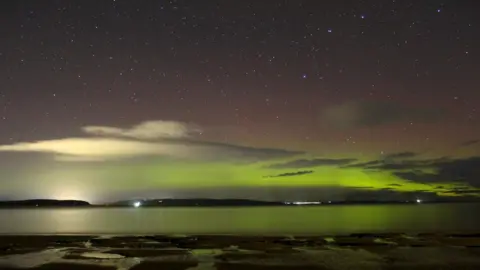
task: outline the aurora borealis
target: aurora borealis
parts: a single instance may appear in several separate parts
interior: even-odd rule
[[[0,87],[0,199],[45,198],[103,201],[132,198],[202,197],[277,200],[397,199],[444,196],[478,196],[480,187],[479,58],[479,17],[473,12],[478,3],[471,1],[387,1],[375,0],[353,1],[138,1],[30,1],[1,2]]]

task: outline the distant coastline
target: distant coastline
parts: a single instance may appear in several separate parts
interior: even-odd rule
[[[0,201],[0,209],[33,208],[121,208],[134,207],[138,208],[171,207],[244,207],[267,206],[303,207],[345,205],[384,205],[427,204],[458,203],[476,203],[480,202],[479,200],[465,199],[451,199],[447,198],[443,200],[420,201],[327,201],[303,202],[264,201],[237,199],[149,199],[127,200],[101,204],[92,204],[86,201],[76,200],[60,200],[40,199],[12,201]]]

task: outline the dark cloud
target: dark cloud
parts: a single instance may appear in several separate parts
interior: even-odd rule
[[[223,160],[225,159],[234,158],[240,161],[244,160],[248,162],[275,159],[287,158],[305,154],[305,151],[299,151],[286,149],[272,148],[261,148],[215,142],[202,141],[186,138],[182,138],[178,139],[174,138],[175,139],[163,139],[160,141],[170,145],[181,145],[186,147],[186,149],[191,148],[198,148],[207,151],[202,151],[204,155],[200,157],[204,160],[219,159]]]
[[[480,156],[461,159],[441,159],[426,161],[410,161],[406,163],[401,163],[396,166],[392,164],[383,166],[381,168],[388,170],[406,170],[410,169],[410,171],[395,171],[393,174],[403,179],[421,183],[432,183],[451,182],[464,183],[474,187],[480,187]],[[423,169],[429,169],[434,172],[423,172]]]
[[[382,160],[375,160],[371,161],[362,163],[349,164],[341,167],[346,168],[362,168],[366,170],[370,169],[375,166],[378,165],[383,164],[384,161]]]
[[[352,186],[354,187],[349,187],[353,189],[357,189],[361,190],[364,189],[369,190],[373,190],[376,188],[372,186]]]
[[[443,110],[413,107],[393,102],[369,101],[355,101],[353,102],[349,102],[327,108],[322,112],[322,118],[326,123],[338,128],[376,127],[377,126],[388,125],[394,123],[411,121],[416,122],[430,122],[435,121],[444,115]]]
[[[480,155],[474,157],[459,159],[455,159],[448,157],[444,157],[436,159],[430,159],[418,160],[414,159],[402,160],[393,159],[375,160],[363,163],[351,164],[342,167],[347,168],[359,168],[370,171],[387,171],[404,180],[425,184],[453,183],[469,185],[465,188],[472,192],[472,187],[480,187]],[[402,157],[413,156],[414,153],[407,152],[404,154],[396,154]],[[447,189],[448,187],[441,185],[436,185],[431,188],[438,189]],[[400,186],[399,184],[390,184],[391,187]],[[463,193],[469,193],[467,190]]]
[[[369,162],[353,164],[344,167],[361,168],[367,170],[406,170],[421,169],[435,167],[435,164],[439,164],[439,163],[451,161],[451,159],[447,157],[443,157],[438,159],[412,160],[398,160],[392,159],[378,160],[374,160]]]
[[[399,162],[390,161],[382,160],[374,160],[374,161],[363,163],[354,164],[346,166],[346,167],[355,168],[361,168],[365,170],[397,170],[410,169],[414,166],[418,165],[414,162],[403,161]]]
[[[480,190],[475,190],[463,188],[454,188],[456,189],[452,189],[451,192],[458,195],[471,195],[473,196],[480,195]]]
[[[400,187],[404,185],[393,183],[391,184],[387,185],[389,186],[394,187]]]
[[[218,150],[213,157],[213,159],[218,159],[218,152],[225,156],[227,159],[231,157],[236,158],[236,160],[250,162],[260,161],[274,159],[280,159],[285,158],[292,157],[304,154],[305,152],[301,151],[297,151],[285,149],[267,148],[258,148],[228,144],[210,143],[202,142],[198,142],[198,145],[202,145],[212,147],[216,147]]]
[[[268,168],[278,169],[301,168],[306,168],[324,166],[337,166],[346,165],[348,164],[356,161],[356,159],[297,159],[299,160],[295,160],[284,163],[280,163],[271,165],[268,166]]]
[[[291,172],[279,174],[277,175],[267,176],[268,178],[285,177],[299,176],[300,175],[312,174],[315,171],[309,170],[307,171],[303,171]]]
[[[401,153],[397,153],[389,154],[384,156],[384,159],[404,159],[413,158],[417,156],[418,156],[418,154],[414,152],[399,152]]]
[[[349,164],[342,167],[347,168],[362,168],[365,170],[374,170],[401,169],[405,167],[410,168],[412,163],[418,163],[416,162],[401,160],[404,159],[409,159],[418,156],[418,153],[412,152],[400,152],[386,155],[381,158],[383,159],[373,160],[368,162]]]
[[[414,171],[410,172],[393,172],[393,175],[403,179],[419,183],[429,184],[432,183],[442,182],[443,181],[439,181],[438,175],[433,173],[425,173],[420,171],[412,172]]]
[[[480,140],[478,139],[474,140],[472,140],[466,141],[460,144],[461,147],[465,147],[473,145],[480,143]]]

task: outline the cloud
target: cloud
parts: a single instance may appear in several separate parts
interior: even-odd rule
[[[476,189],[472,190],[471,188],[464,189],[466,188],[454,188],[456,189],[452,189],[451,192],[458,195],[476,196],[480,195],[480,189]]]
[[[360,163],[348,164],[341,167],[346,168],[363,168],[364,170],[401,169],[404,167],[409,168],[413,162],[416,165],[418,161],[408,161],[403,159],[410,159],[418,156],[418,153],[412,152],[398,152],[400,153],[395,153],[383,156],[381,159]],[[427,163],[432,161],[428,160]]]
[[[413,158],[417,156],[418,156],[418,154],[414,152],[399,152],[401,153],[396,153],[390,154],[385,156],[384,159],[404,159]]]
[[[416,169],[424,168],[433,170],[435,172],[429,173],[425,173],[419,170],[414,170],[402,173],[397,171],[395,175],[404,179],[422,183],[428,183],[455,182],[464,183],[474,187],[480,187],[480,156],[462,159],[458,159],[438,161],[434,161],[428,164],[420,164],[416,165],[412,164],[411,168]]]
[[[445,179],[440,179],[438,175],[434,173],[427,173],[420,171],[411,171],[409,172],[393,172],[394,175],[400,178],[411,181],[419,183],[429,184],[432,183],[445,182]],[[448,182],[453,182],[453,180],[449,180]]]
[[[64,161],[71,160],[103,160],[126,157],[131,157],[145,155],[155,155],[168,154],[181,155],[186,151],[180,146],[168,144],[133,141],[120,139],[104,138],[64,138],[66,139],[49,140],[33,142],[21,143],[0,146],[0,151],[9,152],[37,152],[52,153],[57,155],[59,159]]]
[[[341,167],[346,168],[362,168],[366,170],[368,169],[372,169],[373,166],[379,165],[384,163],[384,161],[382,160],[374,160],[372,161],[360,163],[348,164]]]
[[[82,156],[62,155],[55,155],[54,157],[56,161],[71,162],[98,162],[105,161],[108,160],[102,157],[86,156]]]
[[[405,180],[424,184],[447,183],[462,183],[474,187],[480,187],[480,156],[459,159],[453,159],[446,157],[435,159],[413,160],[376,160],[364,163],[353,164],[345,166],[359,168],[366,170],[387,171],[400,178]]]
[[[466,141],[460,144],[461,147],[465,147],[473,145],[480,143],[480,140],[476,139],[478,140],[472,140]]]
[[[309,171],[303,171],[291,172],[279,174],[277,175],[267,176],[268,178],[285,177],[289,177],[302,175],[311,174],[315,172],[311,170],[307,170]]]
[[[403,186],[403,185],[395,183],[391,183],[393,184],[389,184],[388,186],[393,187],[399,187]]]
[[[196,141],[192,141],[184,140],[184,142],[191,146],[201,147],[205,150],[216,150],[214,151],[204,151],[204,155],[209,152],[214,155],[212,158],[222,159],[223,158],[234,157],[238,159],[238,160],[245,159],[252,161],[258,161],[274,159],[280,159],[292,157],[304,154],[306,153],[302,151],[289,150],[274,148],[258,148],[243,146],[221,143],[208,142]]]
[[[293,151],[281,149],[261,148],[197,141],[182,137],[188,134],[189,129],[181,128],[182,124],[175,125],[171,122],[164,126],[165,121],[151,121],[136,126],[130,129],[121,129],[113,127],[86,127],[82,129],[89,134],[103,135],[100,137],[72,138],[17,143],[8,145],[0,145],[0,152],[32,152],[54,154],[57,161],[107,161],[148,156],[155,156],[206,161],[217,160],[235,160],[241,162],[251,162],[290,157],[304,153],[300,151]],[[154,139],[160,139],[155,141],[144,141],[138,139]]]
[[[451,160],[450,158],[446,157],[436,159],[414,160],[401,160],[389,159],[375,160],[363,163],[358,163],[345,166],[343,167],[350,168],[361,168],[365,170],[399,170],[420,169],[431,168],[435,163],[444,162]]]
[[[269,164],[268,168],[277,169],[286,169],[305,168],[325,166],[339,166],[348,164],[353,162],[357,160],[355,159],[322,159],[318,158],[320,159],[299,159],[291,161],[285,163],[281,163],[270,165]]]
[[[155,121],[146,121],[129,128],[123,128],[104,126],[88,126],[81,128],[85,133],[97,136],[116,137],[122,137],[140,139],[148,139],[171,138],[180,138],[187,137],[194,132],[200,132],[199,128],[195,126],[180,122],[172,121],[165,121],[157,120]]]
[[[414,107],[392,102],[368,101],[353,101],[326,108],[322,113],[321,117],[323,121],[333,127],[345,129],[364,127],[374,127],[392,124],[394,123],[411,121],[416,122],[430,122],[436,120],[444,114],[441,110]]]

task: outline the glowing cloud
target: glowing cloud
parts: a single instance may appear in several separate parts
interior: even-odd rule
[[[21,152],[42,152],[59,154],[61,160],[67,161],[80,160],[98,160],[141,155],[166,154],[173,152],[179,155],[183,152],[178,147],[172,148],[161,144],[106,138],[67,138],[63,139],[40,141],[28,143],[20,143],[0,146],[0,151]]]
[[[8,145],[0,145],[0,152],[40,152],[54,154],[57,161],[78,162],[86,162],[105,161],[146,156],[156,156],[206,161],[219,160],[234,160],[244,162],[251,162],[295,156],[303,152],[279,149],[259,148],[189,140],[185,138],[194,129],[180,123],[165,121],[152,121],[142,123],[130,129],[124,129],[112,127],[84,127],[83,130],[87,133],[112,137],[74,138],[65,138],[61,139],[19,143]],[[139,139],[155,139],[160,139],[156,141],[143,141]],[[117,137],[129,137],[129,139]]]

